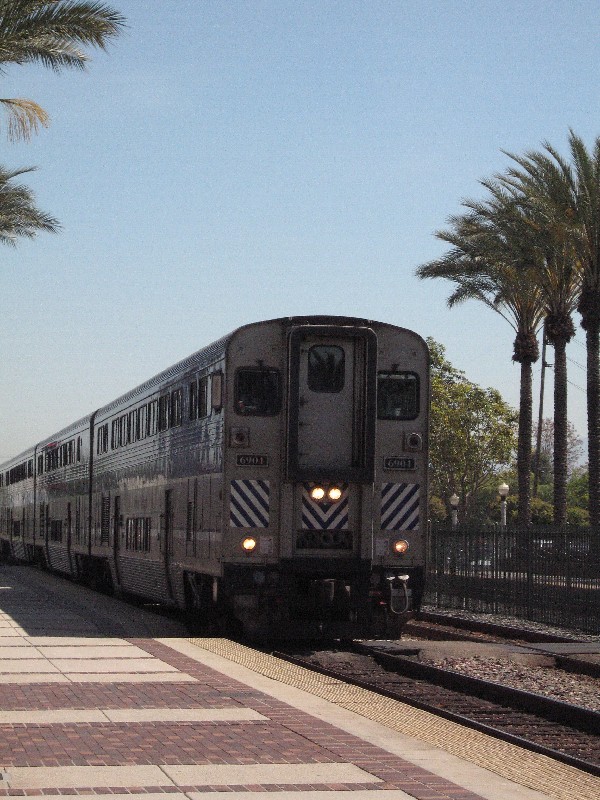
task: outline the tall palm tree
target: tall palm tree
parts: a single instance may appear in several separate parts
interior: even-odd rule
[[[33,238],[38,231],[54,232],[58,230],[59,224],[56,220],[38,209],[35,205],[33,194],[29,188],[12,182],[14,178],[24,173],[32,171],[31,168],[22,169],[10,172],[0,166],[0,243],[14,245],[18,237],[24,237]]]
[[[568,386],[566,348],[575,332],[572,316],[579,298],[581,283],[581,265],[574,246],[572,220],[574,216],[573,204],[560,167],[546,154],[533,152],[521,157],[509,154],[517,166],[511,168],[498,179],[512,194],[516,201],[512,208],[513,212],[523,216],[522,234],[529,239],[529,247],[537,252],[536,264],[537,278],[545,303],[545,336],[555,350],[554,405],[554,485],[553,500],[554,520],[555,524],[565,524],[567,519],[568,439],[567,390]]]
[[[581,325],[586,333],[587,365],[587,410],[589,478],[589,516],[591,525],[600,527],[600,137],[597,137],[591,150],[587,149],[582,139],[570,130],[569,140],[571,163],[566,160],[547,142],[542,147],[560,176],[562,184],[546,197],[555,206],[555,221],[564,226],[565,216],[570,223],[571,243],[581,274],[577,309],[581,316]]]
[[[449,218],[451,229],[435,233],[437,237],[451,245],[451,249],[441,258],[420,266],[416,274],[422,278],[446,278],[457,286],[447,301],[450,307],[468,299],[477,299],[506,319],[515,331],[513,359],[521,365],[517,464],[518,478],[518,516],[520,524],[529,525],[531,514],[531,490],[530,486],[532,419],[532,366],[539,357],[537,333],[544,316],[544,302],[536,277],[536,264],[539,254],[523,234],[525,222],[523,216],[514,212],[515,201],[509,192],[495,181],[483,181],[483,186],[488,189],[489,199],[483,202],[466,201],[462,204],[468,209],[468,213]]]
[[[45,66],[57,71],[66,68],[83,68],[89,58],[83,48],[87,46],[105,47],[123,28],[124,17],[104,3],[73,0],[0,0],[0,65],[40,62]],[[20,98],[5,98],[0,101],[9,115],[9,136],[13,138],[26,138],[41,125],[46,126],[48,122],[48,115],[38,104],[31,100]]]

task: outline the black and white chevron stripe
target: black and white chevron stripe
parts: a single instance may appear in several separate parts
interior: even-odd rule
[[[381,529],[393,531],[418,529],[419,523],[420,488],[419,484],[403,483],[383,483],[381,490]]]
[[[339,501],[333,502],[316,502],[310,495],[310,491],[316,484],[306,482],[303,486],[302,499],[302,529],[307,530],[344,530],[348,528],[348,485],[341,485],[342,495]]]
[[[266,480],[245,480],[231,480],[230,503],[230,526],[240,528],[264,528],[269,526],[270,506],[270,482]]]

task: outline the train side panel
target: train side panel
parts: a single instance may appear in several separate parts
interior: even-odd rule
[[[222,506],[221,474],[222,468],[222,402],[218,401],[218,384],[222,385],[222,344],[216,343],[170,369],[96,413],[94,423],[94,463],[92,489],[92,541],[85,569],[96,581],[113,587],[114,591],[141,596],[157,602],[185,606],[184,569],[186,560],[207,557],[205,541],[213,552],[220,535],[220,516],[215,513],[215,499]]]
[[[0,477],[0,546],[3,557],[23,561],[31,560],[35,526],[35,511],[34,450],[30,449],[4,465]]]
[[[46,565],[51,569],[75,578],[78,576],[76,554],[85,549],[89,536],[89,484],[90,462],[90,417],[86,417],[52,436],[37,445],[35,459],[36,485],[36,533],[34,545],[34,556],[36,561]]]

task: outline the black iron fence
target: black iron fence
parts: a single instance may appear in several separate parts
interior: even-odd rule
[[[461,526],[452,529],[447,526],[432,524],[428,536],[428,562],[425,601],[440,608],[469,610],[475,612],[508,615],[600,635],[600,530],[591,528],[540,526],[524,528],[481,528]]]

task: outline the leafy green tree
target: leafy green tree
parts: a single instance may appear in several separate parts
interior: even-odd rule
[[[66,68],[83,68],[89,59],[83,47],[90,46],[105,48],[108,42],[120,32],[124,24],[124,18],[106,4],[98,2],[79,2],[75,0],[0,0],[0,65],[39,62],[56,71]],[[27,138],[41,126],[48,125],[48,114],[33,100],[18,98],[0,98],[0,102],[9,115],[8,129],[10,138]]]
[[[500,469],[509,465],[514,457],[516,418],[515,413],[494,389],[483,389],[470,381],[446,359],[444,347],[432,339],[428,339],[432,362],[432,392],[430,438],[431,486],[433,495],[443,500],[448,516],[450,512],[449,497],[456,492],[460,499],[460,517],[463,522],[476,516],[482,494]]]
[[[13,183],[13,179],[22,174],[31,171],[31,169],[23,169],[10,172],[0,166],[0,242],[4,244],[15,245],[18,237],[33,238],[38,231],[55,232],[59,226],[58,221],[36,208],[31,190],[22,185]]]
[[[555,424],[553,419],[547,417],[542,420],[540,442],[540,483],[552,482],[553,476],[553,455],[555,448]],[[580,462],[583,452],[583,441],[572,423],[567,421],[567,450],[566,454],[567,474],[570,479]],[[534,429],[534,439],[537,439],[537,424]]]

